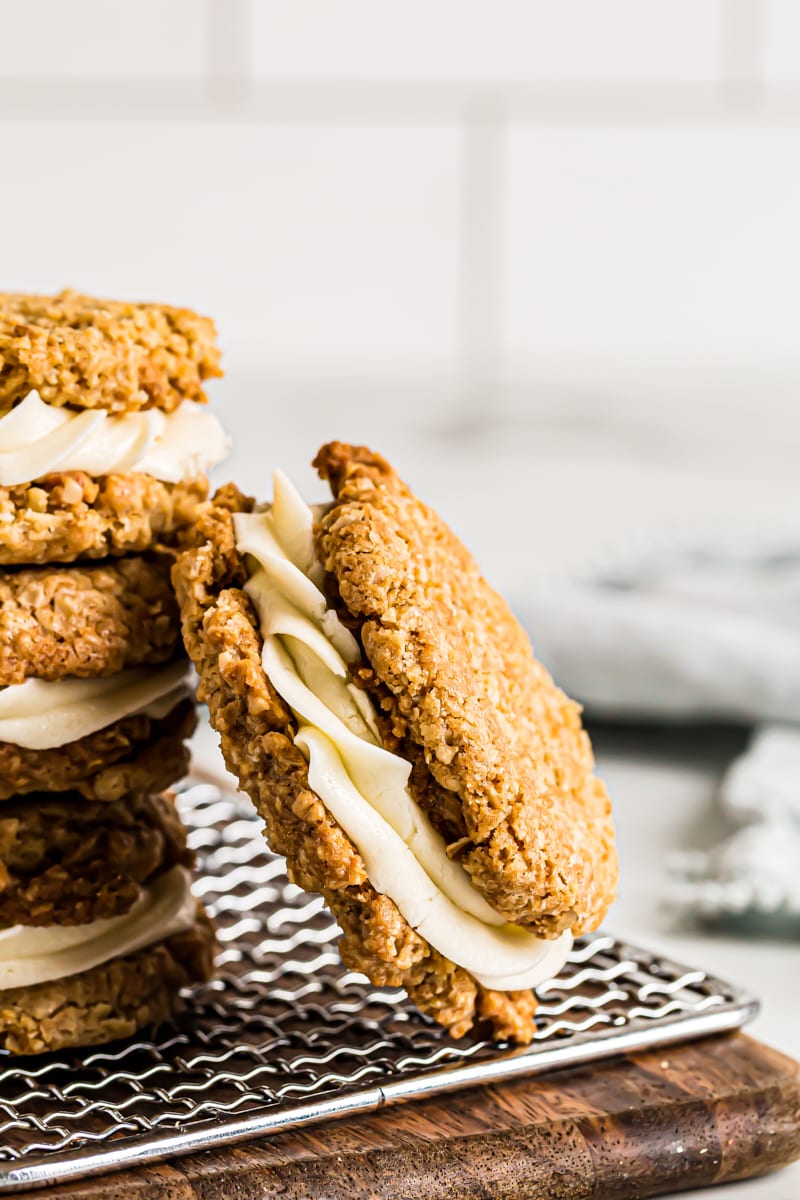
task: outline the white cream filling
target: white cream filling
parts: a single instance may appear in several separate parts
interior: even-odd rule
[[[445,843],[408,791],[410,764],[382,746],[370,697],[350,682],[349,664],[360,662],[359,647],[321,592],[322,570],[314,555],[312,512],[281,473],[275,475],[275,500],[269,512],[235,515],[237,547],[254,565],[246,589],[256,608],[264,641],[263,658],[264,671],[299,722],[296,743],[309,761],[309,783],[360,851],[370,880],[377,891],[390,896],[408,923],[445,957],[470,971],[485,986],[501,990],[533,987],[558,973],[568,955],[572,938],[567,932],[555,940],[543,940],[510,923],[493,910],[473,886],[465,870],[447,856]]]
[[[9,742],[29,750],[44,750],[62,746],[98,731],[129,715],[142,714],[161,720],[190,690],[186,661],[178,660],[158,669],[150,667],[130,668],[109,676],[89,679],[69,678],[52,681],[32,679],[0,689],[0,741]]]
[[[0,990],[32,986],[83,972],[115,958],[126,956],[190,928],[196,918],[196,903],[191,895],[189,872],[178,866],[165,873],[143,888],[131,908],[123,915],[76,926],[54,926],[38,927],[18,925],[0,930]]]
[[[164,482],[176,483],[202,473],[223,460],[229,450],[229,440],[217,418],[201,404],[186,400],[170,414],[157,409],[115,415],[101,409],[80,411],[48,404],[34,391],[0,419],[0,486],[9,487],[41,479],[51,472],[80,470],[92,475],[134,471],[148,474]]]

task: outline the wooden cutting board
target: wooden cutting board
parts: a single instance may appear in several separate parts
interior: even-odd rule
[[[69,1200],[310,1200],[357,1200],[380,1197],[389,1200],[442,1200],[446,1197],[515,1200],[627,1200],[750,1177],[784,1165],[800,1157],[800,1065],[740,1033],[505,1084],[477,1088],[228,1149],[219,1150],[35,1193],[38,1198]]]

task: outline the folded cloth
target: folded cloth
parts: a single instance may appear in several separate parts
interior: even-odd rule
[[[749,722],[800,722],[800,538],[797,543],[747,555],[733,547],[708,550],[677,547],[657,561],[644,559],[607,574],[534,586],[519,608],[532,634],[538,654],[566,690],[581,700],[590,713],[609,717],[683,719],[734,719]]]
[[[773,726],[756,730],[749,749],[730,766],[719,789],[720,806],[727,817],[741,828],[708,853],[694,851],[672,856],[670,863],[672,875],[670,899],[678,909],[712,921],[730,917],[784,924],[789,919],[788,929],[796,934],[800,915],[800,728]]]
[[[670,899],[681,908],[702,917],[782,922],[800,914],[800,538],[765,547],[727,544],[722,540],[712,547],[684,545],[577,578],[535,586],[519,607],[541,658],[568,692],[583,702],[589,714],[626,720],[737,720],[757,726],[750,748],[729,769],[718,792],[721,810],[740,829],[710,853],[693,852],[673,858]]]

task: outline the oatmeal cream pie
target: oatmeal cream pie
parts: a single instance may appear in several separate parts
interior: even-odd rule
[[[195,507],[208,491],[204,472],[226,456],[228,441],[216,417],[205,409],[204,381],[221,374],[213,322],[190,311],[161,305],[103,301],[68,291],[52,297],[0,293],[0,564],[63,562],[141,551],[168,541],[191,521]]]
[[[366,449],[334,443],[323,447],[314,463],[333,491],[333,503],[311,511],[280,474],[271,507],[259,509],[229,486],[200,512],[193,539],[172,568],[187,644],[228,765],[261,813],[272,848],[286,856],[290,876],[300,887],[322,893],[343,931],[341,958],[379,985],[404,986],[415,1004],[458,1036],[481,1024],[497,1037],[527,1043],[535,1032],[536,987],[561,969],[574,936],[598,927],[616,893],[617,864],[609,800],[593,769],[592,751],[576,706],[556,687],[502,598],[486,583],[468,552],[434,511],[417,499],[384,459]]]
[[[190,893],[191,852],[187,851],[185,833],[169,796],[141,797],[123,804],[84,804],[69,795],[33,798],[2,808],[0,823],[0,1050],[21,1055],[112,1041],[161,1020],[182,1007],[181,987],[210,978],[214,943],[212,925]]]
[[[96,565],[58,565],[0,570],[0,800],[35,791],[79,791],[85,798],[112,800],[129,793],[160,791],[185,775],[188,755],[183,742],[193,731],[195,719],[180,638],[179,616],[169,576],[168,558],[133,556]]]

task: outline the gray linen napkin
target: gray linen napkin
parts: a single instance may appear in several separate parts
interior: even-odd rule
[[[765,548],[720,542],[712,546],[677,545],[580,578],[535,586],[518,608],[533,636],[538,656],[548,665],[565,689],[582,701],[591,715],[620,719],[677,720],[732,719],[754,725],[755,731],[749,750],[730,767],[718,794],[723,811],[740,829],[710,853],[695,852],[674,859],[673,902],[706,918],[727,916],[781,921],[800,915],[800,538]]]

